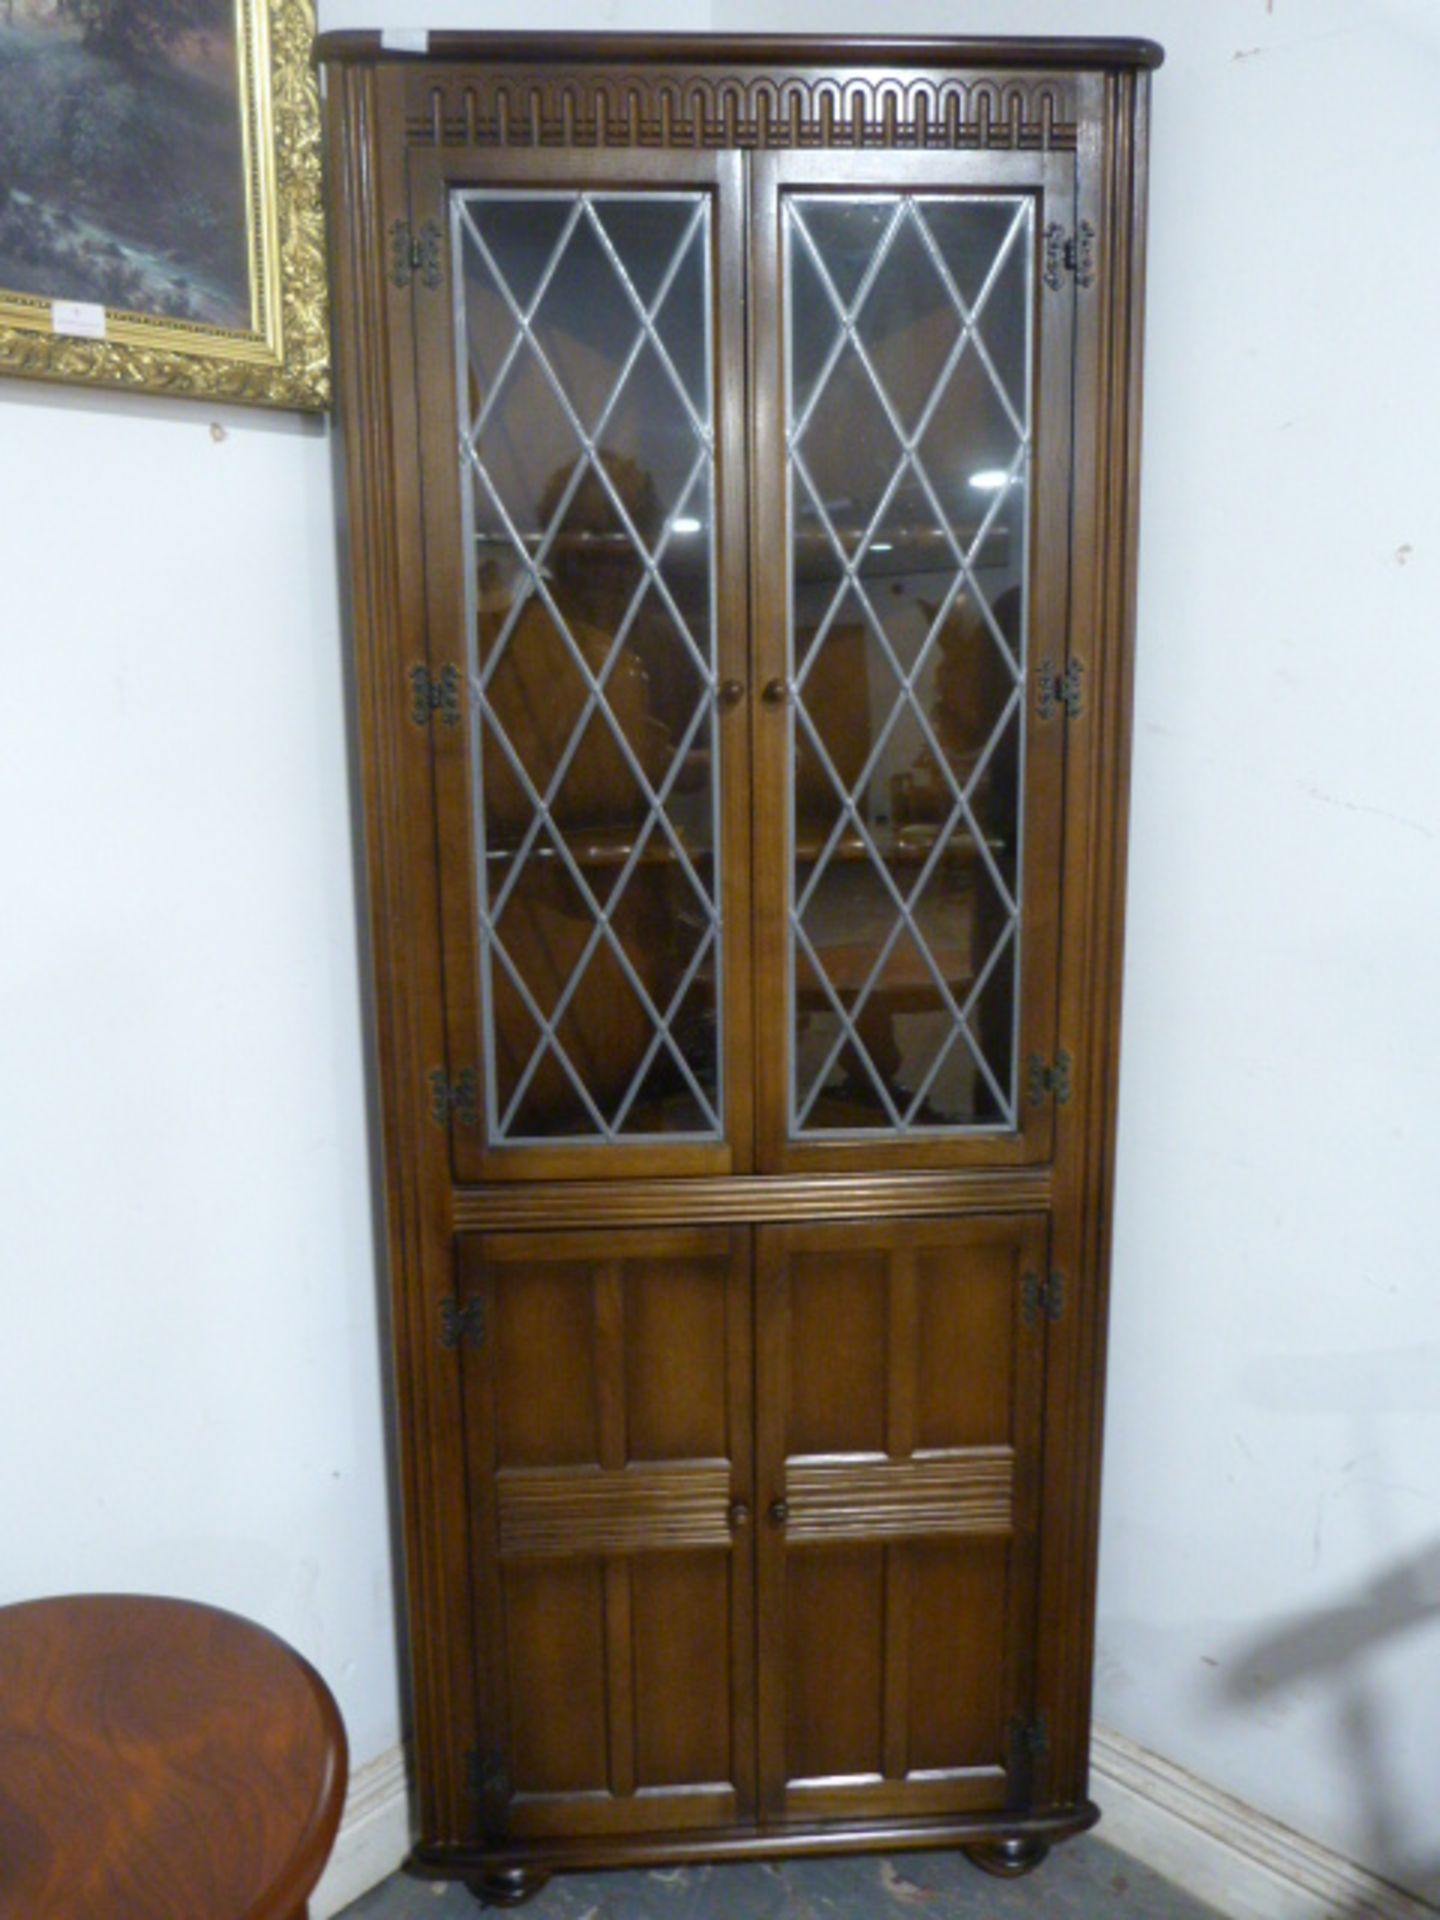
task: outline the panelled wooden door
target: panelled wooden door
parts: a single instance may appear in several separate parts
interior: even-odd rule
[[[1044,1341],[1036,1290],[1044,1268],[1048,1228],[1043,1218],[979,1217],[961,1221],[760,1228],[757,1237],[757,1463],[759,1595],[760,1807],[766,1821],[936,1815],[1022,1805],[1029,1788],[1023,1730],[1031,1724]]]
[[[1071,155],[764,152],[753,158],[749,257],[752,297],[756,624],[756,941],[759,1164],[776,1171],[1030,1163],[1050,1154],[1053,1107],[1031,1085],[1055,1051],[1064,729],[1046,684],[1061,675],[1066,658],[1073,277],[1054,268],[1055,233],[1073,222],[1075,171]]]
[[[465,1302],[484,1315],[484,1340],[466,1345],[464,1411],[479,1632],[480,1720],[487,1736],[475,1770],[484,1838],[655,1831],[732,1825],[754,1816],[753,1514],[750,1249],[745,1230],[651,1230],[474,1236],[459,1249]]]
[[[748,678],[742,157],[735,153],[569,153],[529,150],[410,157],[411,225],[447,256],[444,296],[414,303],[428,635],[416,710],[433,743],[444,948],[448,1080],[435,1116],[450,1127],[453,1171],[460,1180],[723,1174],[751,1167]]]

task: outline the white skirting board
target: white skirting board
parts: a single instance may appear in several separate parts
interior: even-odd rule
[[[1232,1920],[1432,1920],[1440,1911],[1112,1731],[1096,1727],[1092,1747],[1092,1795],[1103,1809],[1099,1835]]]
[[[1101,1836],[1233,1920],[1436,1920],[1440,1909],[1411,1896],[1112,1731],[1096,1727],[1093,1746],[1094,1796],[1102,1806]],[[328,1920],[398,1868],[410,1846],[411,1830],[404,1749],[397,1746],[359,1769],[351,1781],[335,1850],[311,1901],[311,1920]]]
[[[398,1745],[361,1767],[351,1778],[336,1842],[330,1860],[309,1902],[310,1920],[329,1920],[399,1868],[410,1846],[411,1828],[405,1749]]]

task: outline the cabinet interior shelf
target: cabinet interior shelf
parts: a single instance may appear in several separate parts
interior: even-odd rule
[[[575,829],[562,832],[568,854],[582,871],[617,869],[629,860],[635,847],[635,829],[586,831]],[[876,849],[889,867],[920,867],[930,858],[941,830],[933,825],[906,825],[891,842],[878,841]],[[842,835],[829,852],[827,864],[851,865],[873,858],[872,848],[856,833]],[[678,866],[680,857],[671,842],[651,836],[635,863],[643,867]],[[980,858],[975,837],[967,831],[949,835],[942,860],[972,865]],[[828,835],[802,833],[793,851],[796,865],[813,866],[825,852]],[[512,864],[520,853],[519,846],[491,846],[486,848],[486,863],[495,870]],[[526,861],[557,862],[561,856],[554,846],[541,840],[525,854]],[[1004,853],[1007,844],[1003,836],[987,835],[984,843],[993,856]],[[693,865],[711,858],[711,849],[686,846],[686,856]]]
[[[955,547],[968,554],[981,532],[981,521],[944,528],[924,526],[887,529],[868,548],[864,565],[867,574],[952,573]],[[842,577],[836,560],[835,539],[851,555],[857,550],[866,530],[862,524],[836,524],[834,540],[822,527],[795,528],[791,541],[796,577],[808,581]],[[624,530],[572,531],[555,534],[546,547],[547,559],[560,557],[602,560],[634,554],[634,543]],[[667,569],[689,559],[698,567],[709,565],[708,543],[702,529],[673,530],[663,556]],[[980,567],[1007,567],[1011,561],[1010,526],[1002,524],[989,528],[971,564]],[[481,530],[475,537],[477,552],[515,558],[515,546],[508,536]],[[520,534],[527,556],[533,559],[545,541],[544,533]]]

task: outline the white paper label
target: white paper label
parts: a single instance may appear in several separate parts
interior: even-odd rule
[[[423,29],[388,28],[381,31],[380,39],[382,50],[424,55],[428,52],[429,32]]]
[[[106,335],[106,310],[102,305],[72,301],[54,301],[52,305],[52,329],[55,334],[94,339],[104,339]]]

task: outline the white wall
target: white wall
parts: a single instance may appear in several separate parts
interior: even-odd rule
[[[401,1734],[360,969],[329,431],[322,421],[0,381],[0,1325],[0,1604],[60,1589],[163,1591],[207,1599],[264,1621],[314,1660],[338,1695],[356,1767],[394,1748]],[[704,13],[609,5],[612,26],[705,25]],[[392,16],[324,15],[321,26],[425,21],[397,6]],[[514,24],[565,24],[530,8]]]
[[[328,447],[318,424],[8,383],[0,387],[0,528],[4,697],[0,704],[0,898],[0,1262],[5,1330],[0,1361],[0,1603],[51,1590],[109,1588],[179,1592],[229,1606],[269,1623],[314,1659],[338,1693],[358,1759],[394,1743],[398,1730],[347,773]]]
[[[1440,165],[1440,14],[1425,0],[1153,0],[898,0],[886,31],[1145,33],[1170,49],[1156,82],[1134,815],[1101,1592],[1099,1718],[1381,1873],[1440,1895],[1440,1755],[1433,1718],[1440,1689],[1440,1223],[1440,1000],[1440,459],[1440,256],[1432,232]],[[869,4],[718,0],[725,29],[875,30]]]
[[[1157,80],[1137,757],[1102,1594],[1100,1715],[1126,1733],[1374,1867],[1420,1886],[1440,1875],[1434,1702],[1440,1697],[1440,1309],[1435,946],[1440,927],[1440,470],[1432,447],[1440,411],[1440,260],[1430,223],[1440,171],[1440,25],[1428,0],[971,0],[762,4],[550,1],[470,23],[761,30],[1147,32],[1171,49]],[[398,1737],[329,446],[300,422],[0,382],[0,820],[5,921],[0,936],[0,1601],[65,1586],[194,1592],[264,1619],[312,1655],[337,1689],[359,1763]],[[416,0],[330,1],[322,26],[462,24],[463,10]]]

